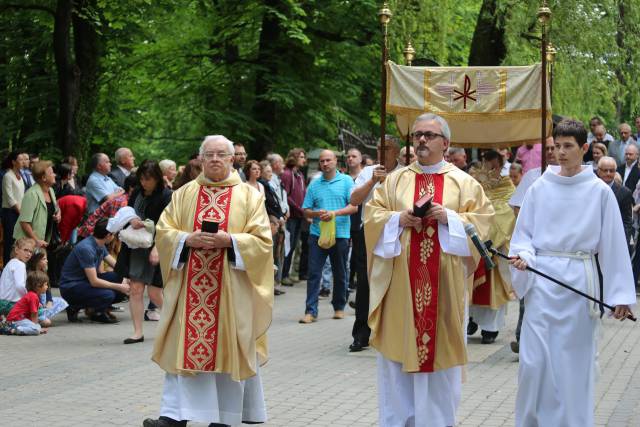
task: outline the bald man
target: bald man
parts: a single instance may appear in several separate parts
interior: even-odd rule
[[[404,146],[400,151],[399,155],[398,156],[398,163],[402,166],[406,166],[416,161],[416,157],[414,147],[410,145],[409,158],[409,163],[406,162],[406,146]]]
[[[631,192],[635,191],[637,184],[640,179],[640,170],[638,167],[638,159],[640,150],[638,146],[634,144],[626,147],[624,153],[624,163],[617,168],[617,171],[622,178],[623,183]]]
[[[614,142],[611,142],[608,148],[609,155],[614,158],[618,166],[623,165],[625,160],[624,159],[624,155],[626,148],[630,145],[637,145],[636,141],[632,138],[632,131],[630,125],[626,123],[623,123],[618,126],[620,137],[620,139]]]
[[[309,248],[309,254],[306,307],[304,317],[298,321],[302,324],[314,323],[318,317],[318,303],[322,270],[328,255],[330,259],[334,281],[332,301],[334,312],[333,319],[344,319],[344,307],[347,301],[347,279],[346,268],[348,255],[350,234],[350,215],[357,212],[357,208],[350,204],[351,190],[353,186],[353,180],[350,176],[337,171],[337,158],[334,152],[330,150],[323,150],[319,157],[319,165],[323,176],[312,181],[307,190],[302,207],[305,218],[312,219],[308,244]],[[323,247],[319,246],[320,230],[320,222],[330,222],[335,219],[335,243],[330,247]]]

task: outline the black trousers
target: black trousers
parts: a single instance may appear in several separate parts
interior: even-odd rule
[[[360,229],[352,235],[352,254],[353,264],[356,271],[357,288],[356,295],[356,318],[353,326],[352,333],[353,338],[364,344],[368,343],[371,331],[367,323],[369,307],[369,284],[367,276],[367,268],[366,251],[364,235],[364,230]]]

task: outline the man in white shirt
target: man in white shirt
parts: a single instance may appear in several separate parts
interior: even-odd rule
[[[638,158],[640,149],[635,143],[626,147],[624,155],[625,163],[619,166],[617,170],[621,177],[624,185],[633,192],[636,188],[637,183],[640,179],[640,170],[638,167]]]

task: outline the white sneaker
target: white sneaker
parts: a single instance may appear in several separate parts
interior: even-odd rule
[[[159,321],[160,319],[160,314],[155,310],[146,310],[144,318],[148,321]]]

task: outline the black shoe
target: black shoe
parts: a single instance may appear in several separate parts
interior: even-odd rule
[[[95,313],[91,315],[90,320],[93,322],[108,324],[112,324],[119,323],[117,319],[109,317],[105,312],[98,312],[100,313]]]
[[[216,423],[210,423],[208,427],[230,427],[230,426],[226,424]]]
[[[158,420],[148,418],[143,421],[143,427],[186,427],[188,421],[177,421],[167,417],[161,416]]]
[[[368,347],[368,343],[364,343],[357,339],[349,346],[349,351],[352,352],[359,352]]]
[[[482,338],[481,343],[484,344],[490,344],[494,343],[497,337],[499,332],[498,331],[492,332],[482,330],[484,331],[481,331]]]
[[[328,298],[330,295],[330,290],[328,289],[322,289],[319,293],[319,297],[324,298]]]
[[[122,342],[125,344],[132,344],[137,343],[144,342],[144,336],[139,337],[141,338],[127,338]]]
[[[350,307],[355,310],[356,309],[356,305],[355,301],[350,300],[348,303],[349,307]]]
[[[478,324],[476,323],[470,318],[467,327],[467,335],[470,336],[476,333],[478,329]]]
[[[510,343],[510,347],[512,351],[512,352],[518,354],[519,352],[519,341],[513,341]]]
[[[286,293],[286,292],[276,288],[274,288],[274,295],[277,296],[281,295]]]
[[[66,310],[67,317],[69,322],[74,323],[82,323],[82,320],[78,318],[78,314],[80,310],[75,308],[69,307],[67,307]]]

